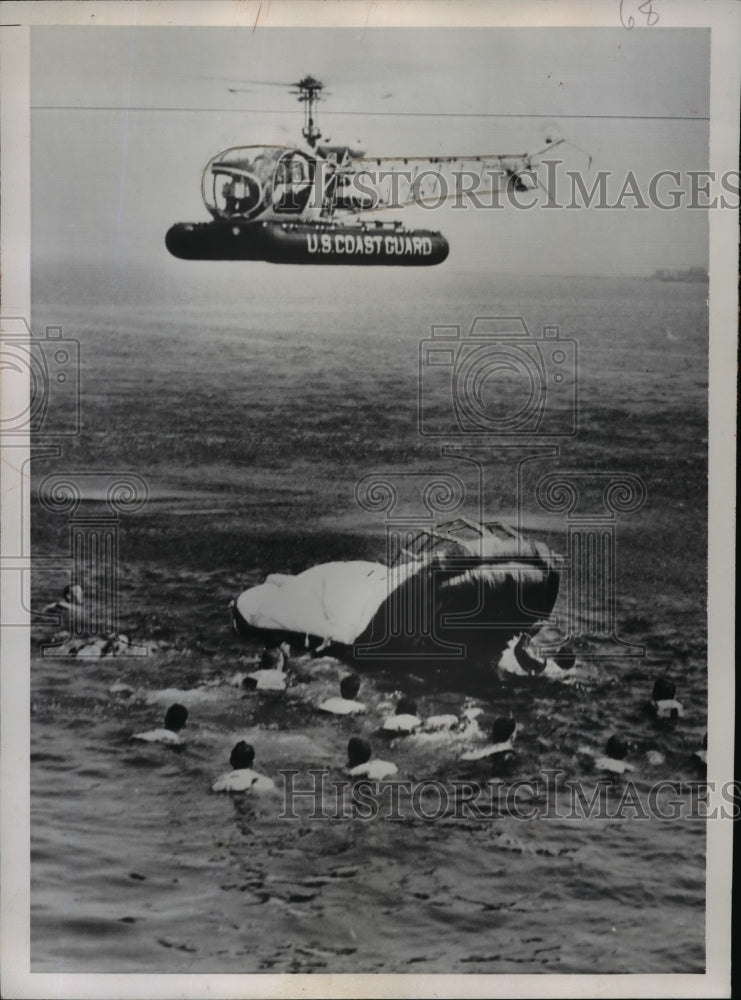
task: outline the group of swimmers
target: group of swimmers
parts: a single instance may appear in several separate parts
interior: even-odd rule
[[[232,749],[230,757],[231,771],[220,776],[212,786],[212,791],[241,792],[250,790],[259,792],[276,790],[273,780],[252,769],[255,756],[254,748],[244,740],[240,740]],[[186,726],[189,713],[186,707],[177,703],[170,706],[166,712],[163,727],[134,734],[130,739],[136,742],[157,743],[173,746],[183,746],[182,731]]]
[[[577,658],[571,648],[564,647],[550,656],[540,656],[534,649],[528,636],[523,634],[512,639],[501,655],[498,665],[501,672],[522,676],[537,676],[562,681],[573,669]],[[398,701],[395,713],[385,718],[381,727],[382,732],[400,735],[421,732],[460,731],[466,723],[469,727],[465,735],[479,735],[475,719],[482,709],[468,709],[461,720],[454,715],[438,715],[422,720],[412,699],[405,696]],[[285,643],[264,649],[256,670],[238,676],[242,687],[262,692],[279,692],[287,689],[290,648]],[[266,790],[275,787],[271,779],[253,770],[254,749],[243,740],[233,748],[230,758],[232,770],[214,783],[214,791]],[[509,765],[515,758],[514,744],[518,726],[513,718],[496,718],[493,723],[490,744],[464,753],[460,759],[467,761],[490,759],[498,765]],[[347,770],[351,776],[382,779],[398,772],[396,764],[373,758],[370,742],[357,735],[349,740]],[[341,679],[339,695],[328,699],[318,706],[319,711],[340,716],[359,716],[366,712],[366,705],[357,700],[361,682],[357,674],[351,673]],[[673,724],[683,715],[683,706],[676,699],[676,685],[665,676],[655,680],[648,709],[655,718]],[[163,727],[136,734],[132,739],[142,742],[183,745],[181,733],[187,722],[188,712],[184,706],[175,703],[167,711]],[[70,583],[64,589],[61,600],[44,608],[44,613],[58,615],[65,630],[73,632],[84,616],[82,587]],[[595,758],[595,765],[601,770],[620,775],[635,769],[626,760],[630,745],[618,734],[613,734],[607,741],[603,755]],[[693,763],[706,767],[707,739],[706,733],[701,747],[693,755]],[[112,640],[101,653],[116,652]]]
[[[467,708],[460,719],[452,714],[431,716],[424,720],[419,716],[415,700],[403,695],[397,703],[395,712],[385,717],[380,728],[382,733],[401,736],[417,733],[456,732],[460,735],[478,736],[481,732],[475,719],[484,712],[481,708]],[[216,792],[273,791],[276,787],[273,780],[253,769],[255,749],[242,739],[233,747],[230,757],[231,771],[220,776],[211,787]],[[510,716],[495,718],[491,728],[491,740],[485,746],[462,753],[460,760],[469,762],[488,760],[497,768],[508,768],[516,759],[515,741],[518,727],[515,719]],[[289,650],[284,646],[267,648],[263,653],[257,670],[242,677],[242,687],[263,692],[285,690]],[[370,743],[364,736],[351,736],[347,746],[346,773],[352,777],[385,780],[399,772],[395,763],[374,757]],[[367,705],[357,700],[361,684],[360,676],[352,672],[341,679],[339,696],[331,697],[317,706],[319,711],[337,716],[352,717],[366,713]],[[188,711],[183,705],[175,704],[168,707],[163,727],[136,734],[131,738],[136,741],[177,746],[183,744],[182,731],[188,720]],[[676,686],[669,678],[659,677],[654,684],[648,710],[657,720],[670,720],[671,725],[683,715],[683,706],[676,699]],[[594,757],[596,769],[618,775],[635,770],[627,760],[630,745],[622,736],[613,733],[607,741],[603,755]],[[702,746],[693,756],[693,763],[706,766],[707,733]]]
[[[277,788],[272,779],[252,769],[255,757],[254,747],[241,739],[233,748],[230,755],[231,771],[221,775],[212,785],[213,792],[273,792]],[[347,773],[351,776],[382,780],[396,774],[398,769],[394,763],[372,759],[371,745],[366,739],[355,736],[350,738],[347,749]],[[184,743],[181,733],[187,722],[188,710],[179,703],[169,707],[166,713],[163,727],[138,733],[131,737],[132,741],[180,746]]]

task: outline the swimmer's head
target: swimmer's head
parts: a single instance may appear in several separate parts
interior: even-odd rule
[[[343,678],[340,684],[340,692],[343,699],[350,700],[354,700],[359,692],[361,680],[357,674],[349,674]]]
[[[282,669],[285,662],[285,655],[280,647],[267,647],[262,654],[259,665],[261,669]]]
[[[249,769],[252,765],[255,755],[253,747],[244,741],[239,741],[234,747],[231,752],[230,759],[230,763],[233,769]]]
[[[674,699],[676,691],[676,685],[671,681],[664,677],[659,677],[654,684],[652,694],[652,700],[656,702]]]
[[[351,737],[348,742],[347,752],[348,758],[348,766],[351,767],[366,763],[371,759],[371,747],[369,742],[365,739],[361,737]]]
[[[501,717],[494,720],[492,728],[492,739],[493,743],[497,744],[505,742],[513,737],[516,729],[516,722],[514,718],[508,717]]]
[[[397,705],[395,715],[417,715],[417,704],[413,699],[407,696],[402,696]]]
[[[165,718],[165,728],[176,733],[185,726],[188,716],[188,710],[183,706],[179,704],[174,704],[168,708]]]
[[[66,585],[63,591],[63,599],[69,603],[81,605],[83,602],[83,595],[82,588],[76,584],[74,585]]]
[[[616,760],[623,760],[628,752],[628,744],[623,738],[614,733],[608,740],[606,746],[606,753],[609,758]]]

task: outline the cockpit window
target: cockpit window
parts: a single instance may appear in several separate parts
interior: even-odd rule
[[[203,176],[202,188],[204,200],[214,218],[252,219],[263,213],[271,203],[273,179],[277,162],[284,150],[261,147],[243,147],[228,150],[218,155],[208,164]]]

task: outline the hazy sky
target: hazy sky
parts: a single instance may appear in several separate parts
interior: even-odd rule
[[[616,197],[629,170],[646,190],[651,175],[662,169],[684,172],[708,167],[709,31],[698,29],[428,29],[331,30],[190,28],[53,28],[31,29],[32,172],[32,250],[41,257],[143,262],[155,269],[179,266],[168,257],[162,238],[172,222],[208,219],[200,197],[200,171],[213,154],[232,145],[266,142],[298,144],[303,110],[283,87],[253,84],[248,93],[228,93],[242,81],[292,81],[309,72],[321,78],[332,92],[320,108],[320,125],[336,141],[361,138],[369,153],[384,155],[518,152],[538,149],[551,128],[593,155],[594,169],[614,171],[609,190]],[[404,222],[441,229],[451,239],[451,265],[487,264],[498,272],[641,274],[662,266],[684,267],[707,264],[707,213],[701,210],[599,210],[559,211],[502,209],[456,211],[448,207],[434,212],[405,209]],[[570,168],[584,167],[584,156],[561,149]]]

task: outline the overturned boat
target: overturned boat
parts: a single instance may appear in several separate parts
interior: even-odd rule
[[[460,519],[418,534],[386,564],[361,560],[319,564],[297,575],[275,574],[239,595],[232,607],[234,629],[245,638],[268,642],[286,641],[371,667],[398,660],[432,664],[497,658],[513,636],[533,631],[551,613],[559,591],[558,559],[544,543],[526,539],[502,522],[478,523]]]

